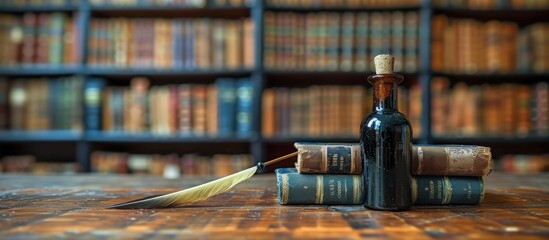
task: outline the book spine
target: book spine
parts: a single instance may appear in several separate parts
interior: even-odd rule
[[[84,89],[84,97],[86,116],[86,130],[93,130],[97,131],[101,130],[101,100],[103,99],[101,96],[103,91],[104,85],[103,81],[97,79],[93,79],[86,82]],[[57,90],[52,91],[56,92]]]
[[[411,171],[411,175],[433,175],[456,176],[486,176],[492,171],[492,159],[490,147],[467,145],[442,145],[440,146],[413,146],[412,154]],[[296,165],[300,173],[354,174],[360,174],[362,171],[362,162],[359,144],[325,144],[303,143],[298,142],[294,145],[298,152],[298,160]]]
[[[279,204],[286,205],[311,204],[328,205],[346,204],[350,205],[355,204],[362,204],[365,197],[365,187],[360,175],[337,175],[315,174],[298,174],[295,170],[287,169],[276,169],[277,180],[278,200]],[[435,176],[413,176],[411,184],[412,201],[414,205],[476,205],[483,201],[485,191],[482,177],[457,177]]]
[[[416,176],[412,178],[412,198],[413,204],[418,205],[473,205],[481,203],[484,197],[484,184],[481,177],[454,177],[432,176]]]
[[[235,128],[235,114],[236,110],[235,101],[235,92],[234,81],[231,79],[218,79],[216,83],[218,91],[218,131],[219,135],[225,136],[230,135],[234,132]]]
[[[292,174],[277,174],[278,200],[280,204],[327,204],[331,205],[340,204],[362,204],[364,200],[363,183],[361,175],[314,175]]]
[[[242,136],[249,136],[252,130],[252,108],[253,98],[252,100],[253,92],[252,82],[248,79],[240,79],[237,84],[237,94],[236,125],[236,131],[237,135]]]
[[[454,146],[414,146],[411,167],[411,171],[413,175],[441,175],[464,176],[486,176],[491,172],[492,168],[491,153],[490,148],[479,146],[463,146],[458,145]]]
[[[362,170],[362,164],[360,154],[360,147],[348,145],[312,145],[308,146],[295,144],[298,151],[298,163],[296,164],[298,169],[301,173],[317,173],[340,174],[361,174]]]

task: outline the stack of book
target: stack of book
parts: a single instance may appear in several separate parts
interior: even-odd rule
[[[280,204],[325,204],[329,205],[342,204],[363,204],[366,192],[362,176],[362,166],[361,149],[359,144],[329,143],[315,143],[299,142],[294,144],[298,151],[298,160],[295,168],[282,168],[275,171],[277,176],[278,200]],[[492,160],[490,148],[481,146],[453,145],[429,145],[425,146],[413,146],[413,156],[411,162],[412,184],[411,183],[412,200],[414,205],[473,205],[482,202],[484,195],[483,177],[488,175],[492,168]]]

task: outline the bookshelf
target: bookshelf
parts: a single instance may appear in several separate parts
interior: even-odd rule
[[[214,1],[205,1],[205,6],[166,6],[158,5],[136,6],[93,5],[88,1],[76,1],[72,4],[49,6],[0,6],[0,14],[22,15],[29,12],[38,14],[61,12],[73,17],[78,41],[75,45],[76,58],[73,65],[20,65],[0,67],[0,77],[11,79],[35,78],[39,77],[58,78],[73,76],[82,78],[84,83],[99,78],[104,79],[107,86],[128,87],[133,77],[144,77],[149,79],[151,86],[161,86],[171,84],[214,84],[217,79],[224,78],[237,79],[246,78],[251,80],[252,92],[250,132],[247,136],[221,136],[211,135],[199,136],[159,135],[144,133],[104,132],[84,128],[79,131],[51,130],[39,131],[12,131],[4,130],[0,132],[0,157],[12,154],[34,153],[38,151],[56,156],[61,155],[60,159],[74,159],[81,164],[83,171],[90,171],[90,157],[93,151],[123,151],[146,154],[195,153],[209,155],[220,153],[227,154],[240,154],[249,153],[257,161],[264,161],[293,150],[293,143],[297,141],[341,142],[357,142],[359,137],[345,135],[305,136],[280,135],[262,136],[262,102],[264,90],[271,88],[305,88],[312,85],[368,86],[366,79],[371,71],[316,69],[312,70],[265,67],[265,16],[289,13],[299,16],[319,13],[324,14],[368,13],[417,12],[417,60],[415,70],[403,73],[405,80],[403,86],[407,89],[417,83],[421,92],[418,125],[422,132],[414,137],[414,143],[425,144],[480,144],[492,147],[496,158],[506,154],[548,154],[547,150],[540,147],[549,143],[549,136],[526,136],[522,137],[508,136],[435,136],[432,131],[432,79],[436,77],[446,77],[452,86],[459,82],[471,85],[508,83],[533,84],[549,80],[548,71],[537,73],[527,71],[471,73],[436,71],[432,70],[431,25],[434,17],[440,15],[455,19],[472,19],[483,23],[493,20],[515,22],[520,29],[533,23],[549,21],[549,17],[544,9],[514,9],[508,6],[492,9],[471,9],[433,4],[425,0],[412,5],[363,7],[311,7],[270,5],[265,1],[255,1],[251,4],[238,6],[216,5]],[[253,56],[253,66],[242,66],[231,68],[193,68],[177,67],[165,68],[143,67],[127,67],[117,68],[89,65],[91,30],[90,26],[95,19],[108,19],[112,18],[139,19],[235,19],[249,18],[253,24],[252,42],[254,47]],[[85,112],[81,119],[85,123]]]

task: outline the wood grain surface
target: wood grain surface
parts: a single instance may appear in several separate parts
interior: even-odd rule
[[[361,206],[317,206],[313,205],[283,206],[277,204],[275,179],[273,174],[258,175],[238,186],[234,190],[217,196],[207,201],[181,208],[146,210],[124,210],[104,209],[109,205],[151,195],[175,191],[202,183],[210,179],[190,179],[186,178],[173,180],[142,176],[103,176],[99,175],[49,176],[0,175],[0,239],[66,238],[71,239],[133,239],[270,239],[274,238],[327,239],[389,238],[408,239],[429,239],[433,238],[450,239],[500,239],[504,238],[523,239],[549,239],[549,174],[524,176],[502,175],[497,173],[486,177],[486,194],[484,202],[478,206],[414,206],[410,212],[385,212],[366,210]]]

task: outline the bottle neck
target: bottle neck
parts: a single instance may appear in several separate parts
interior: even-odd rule
[[[369,76],[368,81],[374,86],[373,107],[374,111],[391,110],[398,111],[397,102],[397,95],[398,85],[403,79],[402,75],[396,74],[377,74]]]
[[[379,83],[374,85],[374,89],[373,108],[375,111],[390,110],[394,110],[398,111],[398,98],[397,100],[398,92],[397,94],[398,85],[395,83]]]

